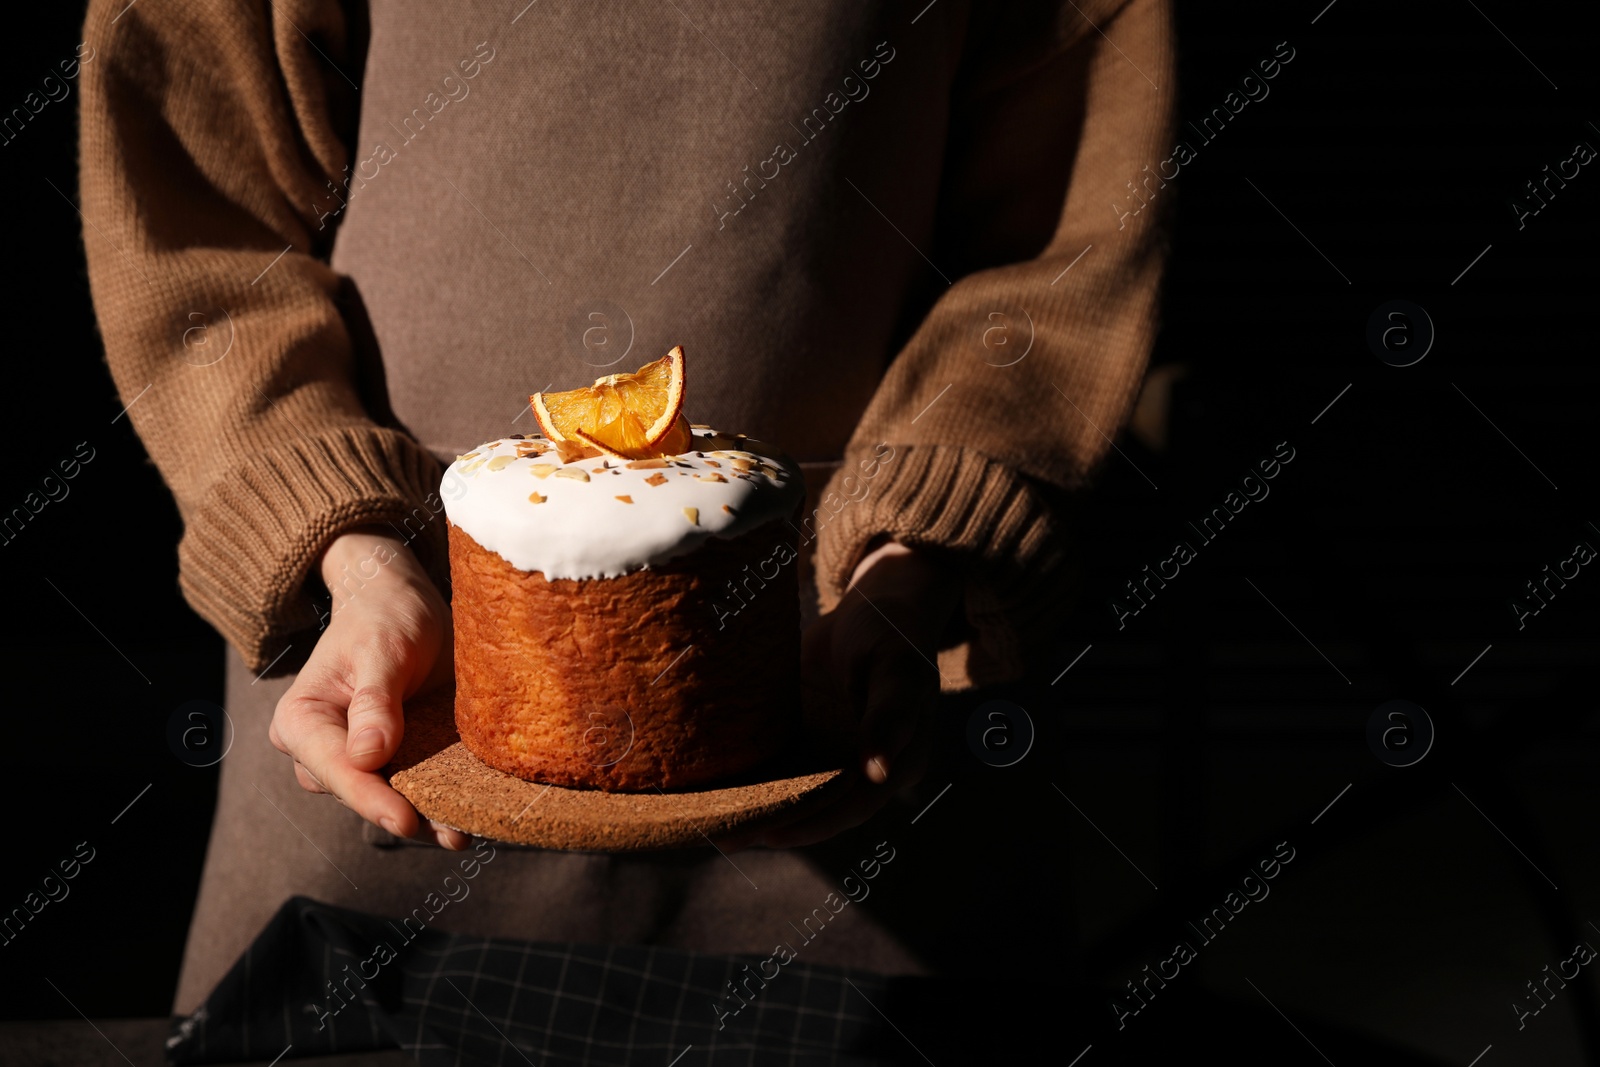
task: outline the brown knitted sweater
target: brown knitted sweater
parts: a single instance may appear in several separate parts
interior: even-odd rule
[[[183,512],[179,578],[186,598],[257,670],[318,628],[307,579],[318,553],[342,530],[385,521],[404,533],[444,584],[438,461],[498,434],[533,430],[525,396],[637,366],[679,343],[689,352],[688,415],[772,441],[831,479],[806,526],[823,607],[836,603],[863,548],[879,534],[944,551],[966,577],[964,641],[940,655],[947,687],[1013,678],[1036,650],[1053,650],[1049,623],[1064,586],[1062,499],[1102,458],[1133,402],[1153,335],[1162,249],[1154,169],[1171,145],[1173,81],[1170,15],[1164,0],[899,4],[829,1],[792,9],[719,0],[597,7],[549,3],[317,0],[94,0],[85,27],[96,58],[83,66],[81,191],[90,279],[112,374],[132,420]]]

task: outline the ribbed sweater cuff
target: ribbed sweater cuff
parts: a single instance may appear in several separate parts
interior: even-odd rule
[[[179,548],[180,586],[189,604],[235,647],[252,670],[261,671],[293,644],[313,644],[321,620],[306,581],[313,562],[338,534],[369,524],[390,525],[408,543],[442,590],[448,590],[445,520],[437,492],[442,472],[436,459],[399,431],[354,425],[295,440],[253,455],[220,479],[190,517]]]
[[[817,538],[816,572],[822,610],[829,611],[840,601],[863,551],[874,538],[885,534],[904,544],[936,550],[962,571],[964,582],[964,640],[939,653],[939,668],[949,690],[1011,681],[1022,675],[1033,647],[1048,639],[1045,617],[1062,595],[1064,553],[1056,514],[1035,484],[1009,467],[961,446],[894,446],[894,457],[886,462],[881,453],[851,451],[823,495],[842,503]],[[863,473],[874,460],[878,461],[874,476],[864,479]]]

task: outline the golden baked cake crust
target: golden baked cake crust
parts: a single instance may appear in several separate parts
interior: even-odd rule
[[[794,529],[777,519],[732,538],[713,537],[685,555],[614,578],[550,579],[537,570],[520,570],[452,523],[449,528],[455,641],[456,721],[462,741],[478,760],[518,777],[559,785],[621,791],[685,789],[742,774],[773,757],[799,723],[798,588]]]

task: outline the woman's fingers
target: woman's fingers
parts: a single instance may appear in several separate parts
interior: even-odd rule
[[[425,832],[432,835],[433,840],[442,847],[452,850],[459,851],[464,850],[470,846],[471,838],[466,834],[430,819],[426,822]]]
[[[879,811],[901,790],[920,780],[927,767],[932,749],[931,740],[919,734],[902,752],[885,783],[879,784],[859,777],[839,796],[785,824],[753,834],[738,835],[718,843],[728,852],[755,845],[771,848],[796,848],[818,843],[864,823]]]
[[[847,792],[811,817],[803,817],[787,824],[764,831],[748,843],[776,849],[802,847],[820,842],[863,823],[887,803],[892,791],[887,788],[858,780]]]
[[[385,764],[397,749],[403,733],[403,717],[401,699],[410,665],[407,660],[416,653],[398,641],[374,641],[356,653],[352,683],[353,687],[347,711],[347,738],[346,753],[352,765],[365,770],[375,770]]]
[[[301,674],[278,704],[268,735],[272,745],[294,758],[296,779],[307,791],[328,793],[362,817],[397,836],[431,840],[453,850],[469,847],[470,839],[461,832],[424,818],[378,772],[395,755],[404,734],[402,699],[421,687],[425,679],[449,676],[450,621],[448,607],[405,545],[386,531],[363,529],[339,535],[326,551],[320,567],[330,585],[353,566],[365,577],[376,562],[378,575],[341,600]]]
[[[375,770],[386,763],[398,747],[403,730],[403,719],[399,701],[394,691],[381,684],[371,684],[357,689],[351,698],[348,716],[346,754],[352,765],[365,770]]]
[[[807,703],[808,713],[831,697],[852,710],[859,740],[859,774],[849,769],[850,783],[793,813],[784,824],[761,831],[730,834],[717,843],[726,850],[757,845],[784,849],[816,843],[865,822],[897,793],[920,780],[930,760],[933,745],[930,727],[941,687],[936,662],[938,639],[956,610],[960,589],[958,577],[918,551],[889,540],[871,549],[858,564],[840,604],[808,627],[802,646],[803,687],[819,704]]]
[[[419,828],[417,814],[409,803],[389,786],[382,777],[354,764],[347,754],[348,734],[345,722],[345,710],[326,700],[291,689],[279,705],[277,716],[279,735],[311,778],[360,815],[399,837],[415,836]]]
[[[728,852],[755,845],[773,848],[792,848],[814,844],[862,824],[879,811],[896,793],[921,779],[929,761],[933,742],[927,730],[918,727],[925,722],[939,691],[935,669],[897,633],[892,641],[872,641],[868,663],[860,669],[866,680],[862,703],[863,768],[843,792],[801,812],[785,824],[753,834],[736,834],[718,842]]]
[[[470,836],[431,819],[419,824],[417,832],[411,836],[426,840],[431,840],[445,848],[458,851],[468,848],[471,842]],[[299,785],[311,793],[332,795],[297,759],[294,764],[296,778]]]
[[[448,849],[461,850],[470,847],[470,837],[439,822],[421,819],[408,801],[389,786],[385,779],[351,758],[349,722],[377,722],[385,734],[387,746],[397,745],[402,729],[398,701],[391,703],[385,687],[377,683],[356,690],[348,711],[326,696],[295,686],[280,702],[272,730],[295,757],[295,778],[307,791],[330,794],[363,817],[396,836],[431,840]],[[379,767],[392,753],[391,746],[377,763]]]
[[[402,698],[406,691],[408,679],[418,674],[419,650],[407,642],[379,640],[370,643],[355,655],[354,687],[347,710],[346,755],[351,766],[360,770],[374,771],[382,767],[395,754],[404,732]],[[471,842],[468,836],[443,824],[429,820],[408,836],[430,837],[443,847],[455,850],[466,849]],[[392,833],[398,832],[380,821]]]
[[[337,707],[307,698],[300,704],[280,710],[284,721],[283,732],[297,756],[296,775],[302,786],[332,795],[358,814],[396,836],[429,840],[454,851],[470,847],[470,837],[441,823],[420,818],[411,804],[379,775],[355,766],[346,753],[347,736]]]
[[[322,786],[297,759],[294,766],[297,783],[305,790],[312,793],[323,794],[327,792]]]
[[[892,774],[891,765],[911,740],[921,719],[928,711],[939,689],[937,669],[932,662],[933,642],[929,638],[926,650],[915,643],[927,628],[927,620],[920,617],[915,605],[897,597],[886,597],[878,603],[857,588],[848,593],[825,637],[830,641],[830,669],[836,685],[854,705],[859,723],[861,770],[868,780],[882,785]],[[812,653],[820,659],[820,649]]]
[[[902,754],[915,735],[920,721],[929,714],[938,692],[936,669],[922,658],[918,651],[905,644],[903,650],[887,646],[871,666],[862,724],[863,772],[873,783],[882,784],[890,779]]]

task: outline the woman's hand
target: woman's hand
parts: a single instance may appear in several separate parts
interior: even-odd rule
[[[468,848],[469,838],[458,831],[419,818],[413,806],[376,773],[397,751],[404,729],[401,702],[425,686],[448,677],[452,666],[450,609],[404,541],[387,531],[359,530],[338,536],[320,560],[320,571],[334,599],[331,620],[301,672],[276,707],[269,735],[275,747],[294,758],[296,780],[308,791],[329,793],[360,815],[397,836],[427,838],[453,850]]]
[[[860,776],[842,795],[791,823],[770,829],[751,840],[729,842],[734,848],[753,843],[781,849],[815,843],[864,822],[897,792],[921,780],[931,751],[931,714],[941,688],[936,662],[937,643],[959,604],[960,579],[920,551],[889,540],[866,554],[856,568],[848,591],[835,610],[816,621],[803,637],[802,668],[807,692],[847,705],[860,723]]]

